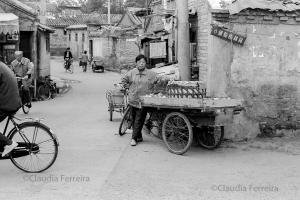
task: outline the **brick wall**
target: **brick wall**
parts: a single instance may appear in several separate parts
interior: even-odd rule
[[[50,49],[51,55],[56,56],[62,56],[64,51],[65,51],[68,46],[68,37],[67,33],[65,36],[63,28],[56,28],[55,31],[55,33],[50,34]]]
[[[135,57],[139,54],[139,50],[137,45],[135,43],[134,39],[119,38],[115,38],[107,37],[106,38],[102,38],[103,57],[105,61],[105,67],[114,70],[119,70],[123,67],[126,67],[134,65],[135,61]]]
[[[129,65],[135,62],[135,58],[139,53],[139,49],[135,42],[135,41],[128,39],[120,39],[118,43],[118,50],[117,54],[120,59],[124,64],[128,64]]]

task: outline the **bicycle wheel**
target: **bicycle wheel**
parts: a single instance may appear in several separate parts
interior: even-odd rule
[[[18,129],[13,129],[10,133],[8,137],[18,143],[18,147],[17,147],[12,151],[10,159],[15,166],[23,171],[32,173],[36,173],[44,171],[53,165],[57,157],[58,151],[58,143],[56,137],[48,127],[39,122],[24,122],[18,126]],[[22,154],[21,156],[17,156],[18,154]]]
[[[196,139],[200,146],[209,150],[212,150],[220,146],[224,136],[224,126],[203,126],[201,127],[196,129],[197,131],[195,134]]]
[[[44,84],[43,84],[39,86],[37,92],[38,96],[40,100],[49,100],[51,98],[51,94],[50,87],[48,85]]]
[[[121,123],[119,127],[119,135],[121,135],[121,136],[125,134],[126,132],[126,130],[130,129],[132,126],[133,122],[132,121],[131,112],[131,108],[132,107],[128,106],[125,111],[124,115],[121,121]]]
[[[22,109],[24,114],[28,114],[30,110],[31,106],[32,96],[31,98],[31,94],[30,91],[28,95],[28,99],[24,96],[26,95],[24,91],[22,91],[22,98],[21,96],[22,102]],[[26,98],[26,102],[25,100]]]
[[[180,155],[184,154],[190,147],[192,143],[193,139],[193,134],[192,127],[187,117],[181,113],[177,112],[173,112],[169,114],[168,114],[165,119],[163,123],[162,132],[163,140],[167,147],[170,152]]]

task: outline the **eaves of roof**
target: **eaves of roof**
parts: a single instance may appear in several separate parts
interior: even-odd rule
[[[1,2],[20,11],[30,16],[35,18],[37,17],[37,13],[36,10],[17,0],[0,0],[0,4]]]
[[[90,15],[84,14],[83,15],[79,15],[75,17],[60,17],[53,19],[48,18],[47,21],[47,25],[52,27],[63,28],[73,25],[80,25],[85,24],[85,25],[89,24],[98,25],[108,24],[107,14]],[[117,23],[120,19],[121,15],[111,15],[111,20],[112,24],[113,24]]]
[[[129,11],[129,9],[127,12],[130,19],[133,23],[133,24],[137,25],[141,25],[142,23],[142,21],[140,17],[137,17],[133,11]]]
[[[52,28],[40,23],[38,23],[38,29],[42,31],[47,32],[54,33],[55,31],[56,30]]]

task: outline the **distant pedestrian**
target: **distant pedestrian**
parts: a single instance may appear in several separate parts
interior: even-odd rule
[[[86,72],[87,68],[88,57],[87,52],[88,51],[84,51],[84,52],[81,58],[81,64],[83,68],[83,72]]]

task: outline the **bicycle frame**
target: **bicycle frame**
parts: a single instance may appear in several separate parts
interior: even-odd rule
[[[24,141],[25,142],[19,143],[19,146],[22,146],[30,144],[33,146],[34,144],[30,142],[30,141],[21,134],[20,134],[18,124],[14,119],[16,117],[10,116],[8,116],[7,119],[5,127],[3,133],[4,136],[6,136],[6,132],[8,128],[9,123],[10,121],[13,125],[13,128],[11,130],[7,135],[8,138],[10,134],[13,130],[17,129],[20,135]],[[12,153],[13,158],[25,156],[30,154],[30,152],[25,149],[23,151],[22,149],[17,151],[13,150]],[[5,157],[0,157],[0,160],[9,159],[10,159],[10,156],[3,156]]]

